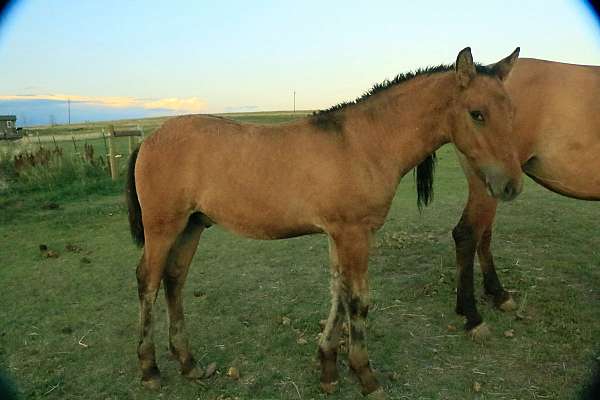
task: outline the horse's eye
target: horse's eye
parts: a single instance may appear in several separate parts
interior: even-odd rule
[[[470,111],[470,115],[472,119],[479,122],[483,122],[485,120],[483,115],[480,111],[476,110],[472,111]]]

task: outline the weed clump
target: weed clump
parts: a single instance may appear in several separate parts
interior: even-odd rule
[[[75,152],[65,153],[62,147],[31,146],[16,146],[12,145],[0,147],[0,209],[15,204],[31,204],[36,208],[43,208],[44,204],[61,203],[65,200],[85,197],[95,194],[118,194],[122,189],[123,183],[121,179],[115,181],[111,180],[106,161],[102,156],[95,156],[93,145],[84,144],[83,153]]]

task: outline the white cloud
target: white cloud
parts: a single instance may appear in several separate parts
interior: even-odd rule
[[[74,103],[83,103],[91,105],[97,105],[118,108],[133,108],[156,109],[162,109],[180,113],[198,113],[203,112],[206,108],[207,103],[203,100],[196,97],[180,98],[144,99],[122,96],[89,96],[58,94],[33,94],[31,95],[0,95],[0,101],[5,100],[36,100],[65,101],[70,100]]]
[[[148,102],[144,103],[142,107],[149,109],[165,109],[189,113],[197,113],[201,112],[206,109],[206,102],[196,97],[191,97],[189,98],[166,98]]]

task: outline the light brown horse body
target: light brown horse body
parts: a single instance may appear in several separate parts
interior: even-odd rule
[[[150,387],[159,387],[159,375],[152,336],[152,307],[162,280],[164,284],[170,320],[170,348],[181,364],[182,374],[193,379],[203,376],[192,356],[184,330],[181,291],[202,230],[214,223],[243,236],[261,239],[276,239],[315,233],[326,233],[329,237],[332,280],[332,306],[319,348],[322,371],[321,388],[331,392],[337,379],[337,347],[343,320],[348,318],[350,329],[349,362],[360,383],[364,394],[383,393],[370,367],[366,344],[365,321],[368,309],[367,264],[371,234],[383,224],[400,178],[445,143],[452,142],[467,158],[474,171],[485,180],[493,194],[505,200],[513,199],[521,189],[521,171],[507,137],[512,129],[512,106],[501,81],[509,73],[518,51],[489,69],[475,68],[468,47],[459,54],[455,67],[421,73],[385,88],[359,102],[290,123],[269,126],[239,123],[211,116],[183,116],[168,121],[131,157],[127,195],[132,232],[136,241],[146,244],[137,271],[140,306],[140,339],[138,351],[143,383]]]
[[[506,82],[506,87],[516,107],[512,142],[516,146],[523,171],[534,180],[550,190],[572,198],[588,200],[600,200],[600,100],[600,67],[568,64],[534,59],[519,59]],[[473,268],[474,256],[477,251],[483,276],[485,292],[492,297],[496,306],[505,311],[515,309],[515,302],[501,284],[497,276],[490,247],[492,228],[498,202],[486,193],[486,189],[466,161],[462,158],[461,163],[467,175],[469,186],[469,198],[460,221],[453,231],[456,247],[458,273],[457,312],[467,318],[466,329],[476,336],[487,334],[487,329],[476,309],[473,282]]]

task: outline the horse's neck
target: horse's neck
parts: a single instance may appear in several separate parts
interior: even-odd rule
[[[376,164],[381,173],[387,176],[390,182],[398,183],[400,178],[441,146],[449,141],[448,130],[449,132],[448,114],[455,85],[454,77],[451,72],[433,74],[428,76],[418,77],[387,90],[381,96],[358,106],[348,115],[348,120],[355,128],[348,131],[349,141],[355,144],[355,149]]]

